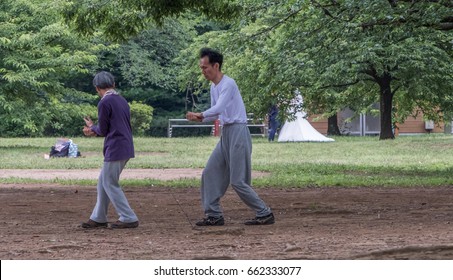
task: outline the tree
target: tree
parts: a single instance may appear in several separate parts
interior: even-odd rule
[[[206,35],[204,39],[211,37],[210,43],[227,53],[229,69],[239,84],[247,104],[254,111],[263,113],[272,95],[277,92],[279,103],[286,107],[294,96],[294,91],[298,88],[304,95],[304,105],[310,112],[317,113],[323,109],[328,117],[347,106],[359,112],[370,111],[374,102],[380,103],[381,130],[380,139],[393,139],[392,124],[398,119],[402,119],[417,110],[422,111],[426,117],[439,121],[444,113],[453,111],[453,99],[451,95],[453,88],[453,39],[451,31],[453,27],[453,4],[449,1],[393,1],[379,0],[355,1],[351,0],[273,1],[243,0],[244,7],[240,22],[227,32]]]
[[[116,45],[119,47],[103,53],[99,59],[100,63],[97,67],[112,72],[115,76],[122,95],[129,101],[138,101],[152,106],[154,115],[152,128],[146,130],[146,134],[159,135],[166,135],[167,122],[169,118],[179,118],[186,114],[186,104],[191,102],[187,100],[185,89],[178,88],[177,79],[181,63],[175,60],[181,50],[187,47],[196,35],[195,26],[199,23],[195,16],[187,15],[190,19],[182,18],[177,20],[173,19],[168,19],[160,26],[150,23],[148,27],[126,41]]]
[[[60,0],[51,1],[41,0],[34,1],[16,0],[5,0],[0,2],[0,66],[0,115],[3,121],[0,130],[2,134],[7,133],[11,136],[23,136],[40,135],[50,119],[47,109],[54,102],[59,102],[66,96],[82,95],[89,100],[89,96],[74,89],[65,86],[65,81],[75,75],[88,72],[87,67],[97,62],[96,53],[104,47],[99,44],[94,44],[71,33],[69,28],[63,23],[63,19],[57,7],[65,6],[66,1]]]
[[[218,19],[234,16],[241,8],[237,5],[225,0],[218,1],[182,0],[171,1],[151,0],[132,1],[116,0],[111,1],[95,0],[70,2],[64,9],[65,20],[83,34],[93,34],[100,30],[104,38],[121,44],[117,50],[104,53],[100,60],[100,68],[111,70],[118,78],[118,83],[121,87],[123,95],[130,101],[134,100],[141,101],[154,107],[154,112],[158,117],[153,119],[155,125],[165,120],[170,116],[182,116],[189,106],[205,100],[198,95],[193,94],[190,83],[180,88],[176,86],[176,77],[179,73],[181,62],[173,60],[190,42],[197,33],[202,33],[217,27],[212,22],[201,19],[200,15],[208,15]]]
[[[161,26],[166,18],[173,18],[181,15],[189,11],[197,11],[211,18],[222,19],[228,19],[237,14],[240,10],[240,6],[231,1],[225,0],[209,1],[211,0],[174,0],[170,1],[162,0],[89,0],[85,1],[73,1],[67,4],[65,8],[65,16],[68,22],[74,23],[77,30],[84,34],[91,34],[100,29],[109,39],[120,41],[124,41],[147,28],[149,23],[153,22]]]
[[[0,30],[0,79],[6,82],[2,89],[2,93],[12,93],[36,91],[42,91],[56,93],[62,90],[61,79],[71,73],[87,72],[85,65],[93,64],[96,60],[95,52],[102,46],[91,44],[70,33],[68,27],[63,24],[56,10],[51,9],[51,5],[55,5],[55,1],[51,2],[45,1],[4,0],[0,4],[0,22],[2,26]]]
[[[336,114],[329,117],[328,118],[328,122],[327,135],[341,135],[341,133],[338,124],[338,119],[337,114]]]
[[[148,29],[144,30],[114,51],[113,65],[117,65],[117,70],[120,75],[123,89],[127,89],[127,96],[134,99],[143,101],[151,105],[156,108],[167,110],[177,107],[181,110],[184,106],[184,93],[180,92],[176,81],[179,65],[174,59],[184,47],[185,49],[195,35],[193,28],[186,22],[179,22],[174,20],[170,20],[161,27],[152,26]]]
[[[310,83],[315,84],[314,90],[308,93],[317,94],[322,88],[346,88],[341,94],[352,95],[357,99],[362,96],[369,101],[361,106],[370,106],[378,91],[381,126],[380,139],[394,139],[392,128],[392,112],[395,105],[404,104],[406,110],[399,110],[400,116],[406,116],[419,108],[426,115],[439,121],[439,110],[451,110],[452,101],[449,95],[453,88],[453,82],[451,78],[453,74],[452,39],[451,33],[444,30],[443,21],[453,14],[452,2],[442,1],[385,1],[344,1],[335,3],[330,1],[316,2],[302,14],[299,21],[295,18],[293,25],[303,22],[311,26],[306,37],[288,27],[287,36],[294,39],[304,37],[305,41],[300,51],[305,51],[320,75],[303,75]],[[398,104],[393,104],[394,96],[398,96]],[[305,21],[306,17],[314,18],[314,21]]]

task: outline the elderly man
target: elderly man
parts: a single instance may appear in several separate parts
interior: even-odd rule
[[[200,68],[206,79],[212,82],[210,91],[211,99],[211,108],[201,113],[188,112],[186,118],[191,121],[206,122],[219,119],[223,127],[221,139],[212,153],[202,174],[201,194],[203,207],[206,217],[195,224],[199,226],[219,226],[224,225],[224,217],[219,203],[230,184],[245,204],[255,211],[257,217],[246,221],[244,225],[266,225],[275,223],[274,216],[270,209],[251,187],[251,161],[252,143],[250,134],[247,124],[247,117],[245,107],[239,90],[234,80],[221,72],[223,60],[223,55],[214,50],[205,48],[200,51]]]
[[[98,105],[98,124],[94,125],[92,121],[88,116],[84,118],[86,125],[83,130],[85,136],[100,136],[105,137],[103,150],[104,158],[104,163],[99,178],[97,186],[97,201],[89,220],[81,225],[84,228],[90,229],[95,228],[104,228],[108,226],[107,219],[107,213],[109,204],[111,201],[119,216],[119,220],[109,226],[112,228],[134,228],[138,227],[139,223],[137,216],[131,208],[125,195],[119,184],[119,178],[121,173],[129,159],[134,157],[134,150],[131,126],[130,121],[130,109],[126,100],[115,91],[115,82],[112,74],[103,71],[95,75],[93,82],[95,88],[101,99]]]

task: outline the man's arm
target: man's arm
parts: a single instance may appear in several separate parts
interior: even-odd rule
[[[228,104],[232,101],[234,92],[235,90],[232,84],[226,84],[222,89],[220,93],[219,98],[214,106],[207,110],[202,113],[203,118],[203,122],[211,121],[217,119],[220,114],[225,111],[226,108]]]

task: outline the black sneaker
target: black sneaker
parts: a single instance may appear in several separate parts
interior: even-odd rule
[[[245,225],[266,225],[273,224],[275,223],[275,219],[273,213],[270,213],[269,215],[261,217],[255,217],[254,219],[248,220],[245,223]]]
[[[81,227],[87,229],[102,228],[106,228],[108,224],[106,223],[101,223],[94,221],[90,219],[88,221],[81,224]]]
[[[219,217],[211,217],[203,218],[203,220],[197,222],[196,225],[199,226],[220,226],[224,225],[224,220],[223,216]]]
[[[119,221],[115,221],[117,222],[111,224],[110,227],[113,229],[120,229],[133,228],[137,228],[139,225],[139,221],[132,222],[128,223],[122,222],[118,220]]]

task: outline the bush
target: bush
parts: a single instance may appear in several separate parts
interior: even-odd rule
[[[89,116],[95,124],[97,121],[97,107],[92,105],[85,104],[61,103],[55,102],[49,110],[50,112],[50,120],[45,128],[44,135],[49,136],[69,137],[72,136],[83,136],[82,130],[85,123],[83,119],[85,116]],[[153,107],[147,105],[135,102],[130,103],[131,117],[131,122],[133,133],[136,135],[144,135],[145,131],[149,128],[151,124]]]
[[[147,105],[140,102],[133,101],[128,105],[130,105],[131,115],[131,123],[133,134],[139,136],[143,136],[147,130],[151,127],[151,123],[153,118],[153,107]]]
[[[2,96],[0,96],[0,118],[3,120],[0,123],[0,137],[30,137],[53,136],[62,137],[83,136],[84,117],[89,115],[95,124],[97,120],[97,107],[92,105],[86,104],[63,103],[57,100],[36,102],[32,104],[28,104],[20,99],[12,100],[7,100]],[[131,124],[134,135],[143,136],[150,129],[152,120],[153,108],[148,105],[133,101],[130,105],[131,115]]]
[[[97,109],[94,105],[83,104],[63,103],[55,102],[49,109],[50,117],[50,122],[46,125],[44,133],[45,136],[58,136],[62,137],[77,136],[82,136],[83,132],[82,130],[85,124],[83,118],[87,116],[91,117],[91,118],[95,123],[97,119]]]
[[[0,137],[31,137],[42,136],[45,126],[49,120],[49,117],[43,104],[38,102],[31,107],[27,103],[20,99],[12,100],[6,100],[4,97],[0,96],[0,119],[2,120],[0,123]]]

